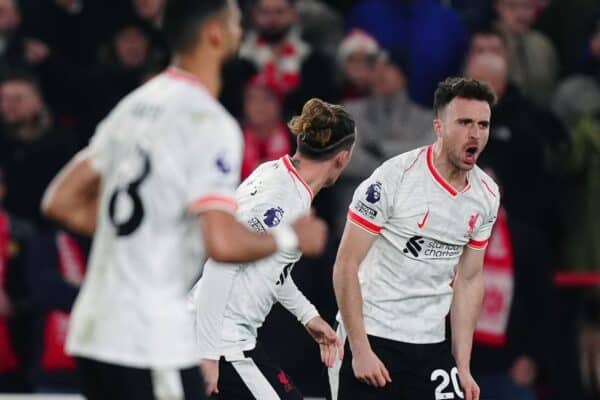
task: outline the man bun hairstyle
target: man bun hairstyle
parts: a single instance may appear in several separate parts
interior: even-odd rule
[[[162,29],[171,50],[177,53],[185,52],[193,49],[196,45],[203,22],[207,19],[226,10],[229,5],[229,0],[167,0],[166,4]]]
[[[303,155],[309,158],[320,160],[330,158],[340,151],[350,149],[356,140],[356,131],[355,122],[342,106],[331,104],[316,98],[313,98],[306,102],[302,110],[301,115],[293,117],[288,125],[291,132],[297,136],[298,151]]]
[[[456,97],[467,99],[484,101],[488,103],[491,109],[496,103],[496,96],[492,88],[486,83],[474,79],[461,77],[450,77],[439,83],[434,95],[434,104],[433,108],[435,116],[438,116],[440,111],[446,107]]]

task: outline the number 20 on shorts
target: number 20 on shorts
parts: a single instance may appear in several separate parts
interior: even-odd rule
[[[442,369],[437,369],[433,371],[430,378],[433,383],[441,379],[441,381],[435,389],[435,399],[438,400],[455,399],[456,395],[460,399],[464,399],[464,394],[461,389],[459,384],[457,367],[453,367],[450,372],[450,374],[446,371]],[[453,388],[449,388],[451,382]]]

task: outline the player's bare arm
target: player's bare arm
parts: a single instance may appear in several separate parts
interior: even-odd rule
[[[376,387],[382,387],[392,380],[385,366],[372,350],[368,340],[365,328],[363,313],[363,300],[358,275],[359,267],[377,237],[352,223],[347,221],[341,241],[334,267],[333,280],[336,298],[348,337],[349,344],[353,355],[352,365],[356,378],[363,382]]]
[[[293,232],[287,232],[290,238],[276,236],[269,234],[261,234],[253,232],[237,221],[234,215],[220,210],[209,210],[200,214],[200,225],[205,242],[207,255],[218,262],[250,262],[264,258],[285,247],[290,247],[292,251],[297,247],[301,252],[307,255],[317,255],[321,253],[325,245],[327,228],[324,222],[313,215],[309,215],[299,218],[293,225]]]
[[[467,400],[478,400],[480,391],[470,372],[470,360],[473,334],[477,319],[479,315],[484,293],[483,268],[483,260],[485,252],[483,249],[475,249],[466,245],[457,267],[457,272],[454,283],[454,293],[451,311],[452,347],[457,364],[460,379]]]
[[[42,208],[45,215],[76,232],[91,236],[95,232],[98,203],[98,196],[101,180],[100,174],[93,168],[87,151],[83,150],[72,159],[51,182],[44,196]],[[212,209],[201,214],[201,226],[208,256],[223,262],[232,262],[251,261],[263,258],[277,251],[278,243],[275,237],[254,233],[238,222],[232,214]],[[298,219],[293,226],[299,249],[307,255],[319,254],[325,245],[326,229],[324,222],[311,215]]]
[[[99,192],[101,180],[100,175],[92,166],[88,151],[82,150],[71,160],[51,182],[44,195],[42,203],[42,211],[49,218],[55,220],[71,230],[91,237],[95,231]]]

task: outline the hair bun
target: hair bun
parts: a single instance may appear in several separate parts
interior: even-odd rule
[[[315,147],[325,147],[331,141],[333,134],[332,128],[335,124],[336,118],[333,108],[333,106],[317,98],[312,98],[304,106],[301,115],[293,118],[288,125],[292,133],[299,136],[300,140],[309,144]]]

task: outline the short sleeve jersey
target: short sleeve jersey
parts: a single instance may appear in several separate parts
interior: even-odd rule
[[[127,96],[98,127],[88,149],[93,167],[100,173],[102,181],[97,226],[87,274],[73,311],[67,347],[71,354],[127,366],[144,368],[159,367],[181,368],[195,365],[198,361],[192,315],[186,308],[187,295],[199,275],[205,258],[202,238],[198,225],[197,214],[207,210],[216,209],[234,213],[236,206],[234,194],[239,181],[242,149],[241,131],[235,121],[195,78],[178,69],[171,68]]]
[[[262,325],[274,304],[278,302],[290,311],[304,324],[318,314],[315,308],[302,294],[295,285],[291,277],[292,266],[300,259],[301,253],[297,251],[289,252],[280,251],[271,256],[255,262],[240,264],[218,263],[210,259],[206,262],[202,276],[192,293],[193,305],[196,311],[196,323],[199,351],[203,358],[217,359],[222,356],[232,359],[255,347],[258,328]],[[296,171],[289,158],[285,156],[278,160],[264,163],[241,184],[236,194],[238,205],[237,218],[251,229],[260,233],[275,230],[286,224],[290,224],[299,217],[309,212],[312,199],[312,191]]]
[[[457,264],[465,246],[484,250],[495,221],[499,203],[498,187],[489,176],[476,166],[468,173],[468,183],[462,192],[458,192],[444,180],[433,164],[433,147],[429,146],[404,153],[385,162],[356,189],[348,214],[349,221],[378,236],[359,269],[359,278],[364,302],[363,307],[366,330],[368,334],[388,339],[410,343],[434,343],[443,341],[445,336],[445,317],[449,311],[452,295],[452,282]]]

